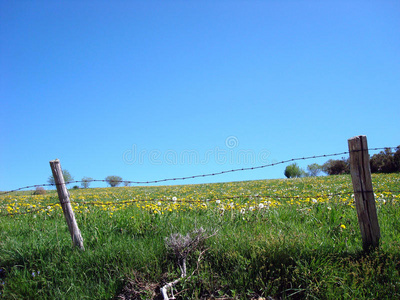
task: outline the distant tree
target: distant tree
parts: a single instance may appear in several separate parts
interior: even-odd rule
[[[88,188],[90,184],[93,180],[93,178],[89,177],[83,177],[81,181],[82,181],[81,184],[82,187],[84,188]]]
[[[64,170],[62,171],[64,180],[65,184],[66,183],[73,181],[74,179],[71,174],[70,174],[68,170]],[[48,183],[53,184],[55,184],[55,181],[53,175],[50,175],[48,179]]]
[[[394,161],[396,169],[396,172],[400,172],[400,145],[396,147],[396,152],[394,154]]]
[[[334,175],[349,174],[350,172],[350,168],[349,159],[342,158],[341,160],[329,160],[322,166],[322,170],[329,175]]]
[[[122,181],[122,178],[118,176],[107,176],[105,179],[106,182],[112,187],[118,186]]]
[[[322,171],[322,166],[316,163],[314,163],[312,164],[307,166],[308,176],[318,176]]]
[[[371,172],[374,173],[392,173],[400,171],[399,167],[400,153],[400,147],[399,145],[396,149],[396,153],[392,152],[391,148],[385,148],[384,150],[377,154],[375,154],[371,157],[370,162]]]
[[[288,178],[290,178],[301,177],[305,175],[304,169],[303,171],[296,163],[292,163],[294,164],[289,165],[285,168],[284,175]]]
[[[129,181],[125,181],[123,182],[125,187],[130,186],[130,182]]]

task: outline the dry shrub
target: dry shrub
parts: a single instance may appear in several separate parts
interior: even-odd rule
[[[33,194],[34,195],[42,195],[46,194],[46,190],[42,187],[36,187],[36,189]]]

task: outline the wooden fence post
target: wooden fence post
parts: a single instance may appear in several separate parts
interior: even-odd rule
[[[380,232],[373,190],[370,167],[370,158],[368,152],[367,137],[362,135],[348,139],[348,143],[350,158],[350,169],[352,180],[359,225],[362,237],[364,250],[368,251],[379,246]]]
[[[78,246],[82,250],[84,250],[83,239],[80,231],[77,224],[70,202],[69,194],[65,184],[61,167],[60,162],[57,158],[56,160],[50,161],[50,165],[55,182],[57,189],[58,194],[60,203],[69,229],[72,239],[73,245]]]

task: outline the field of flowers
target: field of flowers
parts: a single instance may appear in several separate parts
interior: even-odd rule
[[[354,208],[354,198],[350,176],[332,176],[330,177],[311,177],[299,179],[247,181],[211,184],[162,186],[146,187],[130,187],[75,189],[69,190],[73,208],[76,214],[88,214],[93,211],[106,211],[111,217],[114,212],[127,209],[144,210],[159,214],[175,211],[184,211],[196,209],[205,210],[216,210],[220,213],[227,211],[234,211],[243,214],[259,209],[268,209],[283,205],[292,205],[300,207],[310,207],[314,204],[327,204],[331,203],[347,205]],[[32,213],[37,216],[43,214],[50,216],[61,211],[56,191],[50,190],[44,195],[35,195],[31,192],[22,192],[0,196],[0,215]],[[391,192],[400,190],[398,174],[391,175],[379,174],[373,174],[373,182],[377,204],[384,204],[388,201],[394,204],[400,200],[400,194]]]
[[[177,299],[309,299],[393,299],[400,296],[400,174],[373,174],[373,183],[382,238],[380,248],[371,254],[362,254],[362,245],[355,208],[351,179],[348,175],[190,185],[148,186],[80,189],[70,189],[71,203],[84,240],[85,252],[71,247],[71,240],[55,190],[47,190],[46,195],[33,195],[33,191],[22,191],[0,196],[0,298],[9,299],[156,299],[160,284],[176,279],[180,273],[164,244],[165,238],[174,233],[185,234],[196,228],[202,227],[209,233],[217,233],[206,241],[204,259],[199,263],[195,263],[198,253],[189,259],[189,272],[196,271],[194,277],[177,285]]]

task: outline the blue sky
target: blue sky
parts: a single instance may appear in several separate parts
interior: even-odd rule
[[[77,181],[86,176],[101,180],[110,175],[120,175],[124,180],[143,181],[194,175],[266,164],[297,157],[347,151],[347,139],[360,134],[366,135],[370,147],[396,146],[400,144],[400,1],[390,1],[10,1],[0,0],[0,190],[8,190],[30,185],[46,183],[51,172],[48,161],[59,158],[63,168],[69,170]],[[285,164],[274,167],[173,183],[190,183],[282,178]],[[320,159],[298,163],[303,167],[315,162],[322,163],[327,160]]]

